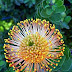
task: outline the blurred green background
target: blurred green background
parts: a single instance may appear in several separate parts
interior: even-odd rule
[[[63,36],[66,46],[65,53],[64,51],[65,56],[64,57],[62,61],[61,59],[60,65],[53,71],[60,72],[72,72],[72,0],[0,0],[0,72],[14,72],[12,67],[11,69],[8,65],[9,64],[5,62],[4,51],[3,47],[4,43],[4,39],[8,38],[8,31],[13,27],[11,26],[16,25],[16,23],[21,21],[25,19],[34,18],[34,19],[37,18],[49,20],[51,24],[52,23],[55,24],[56,28],[58,28],[61,32]]]

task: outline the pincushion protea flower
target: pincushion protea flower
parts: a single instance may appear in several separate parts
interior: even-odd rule
[[[41,71],[44,70],[44,72],[48,71],[51,72],[52,70],[52,69],[56,68],[57,65],[58,67],[58,61],[59,63],[61,58],[62,60],[62,56],[65,54],[63,54],[65,47],[65,46],[62,35],[58,29],[55,29],[55,25],[54,24],[50,24],[49,21],[38,19],[34,20],[32,19],[28,19],[27,21],[27,19],[23,21],[20,21],[20,23],[17,23],[17,26],[13,26],[12,30],[10,30],[9,34],[8,32],[9,38],[7,39],[5,39],[6,44],[4,44],[4,49],[5,47],[4,51],[5,51],[4,55],[5,53],[6,62],[9,62],[10,63],[9,66],[14,68],[14,70],[18,72],[22,71],[27,72],[27,71],[30,72],[34,72],[32,71],[37,72],[35,71],[39,72],[43,72]]]

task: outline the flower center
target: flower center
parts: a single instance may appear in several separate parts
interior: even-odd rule
[[[44,37],[43,39],[43,37],[38,34],[40,33],[35,33],[37,34],[32,34],[25,37],[22,41],[20,45],[20,51],[19,49],[20,54],[19,52],[20,55],[19,56],[23,58],[21,59],[25,59],[24,60],[29,62],[32,63],[38,63],[43,61],[46,57],[48,53],[49,49],[48,45],[47,40],[46,41]]]

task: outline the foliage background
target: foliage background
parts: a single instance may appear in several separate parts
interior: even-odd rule
[[[66,48],[64,54],[65,52],[65,56],[64,56],[62,61],[61,59],[60,65],[53,71],[66,72],[71,72],[72,70],[72,0],[0,0],[0,72],[14,72],[13,69],[8,66],[8,63],[5,62],[4,51],[3,47],[4,41],[4,39],[8,38],[8,34],[7,34],[10,29],[11,29],[13,25],[16,25],[16,23],[27,18],[27,19],[32,18],[38,18],[45,19],[50,21],[50,23],[54,23],[57,29],[58,28],[60,30],[63,35],[64,40],[66,45]]]

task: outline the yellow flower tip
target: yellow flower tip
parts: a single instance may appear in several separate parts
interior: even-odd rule
[[[18,39],[19,41],[19,38]]]
[[[3,48],[7,47],[6,46],[6,44],[4,44]]]
[[[36,71],[37,71],[37,69],[33,69]]]
[[[54,55],[51,56],[54,57]]]
[[[48,41],[51,43],[51,40]]]
[[[26,69],[29,70],[29,68]]]
[[[11,63],[14,64],[14,62]]]
[[[8,60],[5,61],[8,62]]]
[[[4,49],[5,52],[8,52],[6,51],[8,50]]]
[[[10,50],[13,51],[13,48]]]
[[[57,61],[60,62],[60,60]]]
[[[15,70],[14,67],[13,70]]]
[[[10,33],[7,34],[10,35]]]
[[[37,23],[40,25],[41,25],[41,23]]]
[[[41,69],[43,68],[42,66]]]
[[[33,21],[33,18],[31,18],[31,21]]]
[[[53,70],[51,69],[48,71],[51,72]]]
[[[46,25],[45,23],[44,27],[48,26]]]
[[[45,66],[43,63],[43,68]]]
[[[12,54],[13,56],[15,55],[13,54]]]
[[[17,25],[20,25],[20,23],[17,23]]]
[[[55,66],[54,69],[56,68]]]
[[[23,23],[23,21],[20,21],[20,23]]]
[[[62,57],[59,58],[62,59]]]
[[[19,72],[19,69],[18,69],[14,72]]]
[[[48,69],[45,70],[48,71]]]
[[[65,44],[62,45],[65,46]]]
[[[50,57],[51,55],[52,54],[47,55]]]
[[[20,57],[19,54],[18,57]]]
[[[62,48],[65,49],[65,47]]]
[[[3,54],[6,55],[6,53]]]
[[[10,62],[9,66],[10,68],[12,64]]]
[[[5,54],[5,58],[8,59],[8,58]]]
[[[45,66],[48,67],[48,65]]]
[[[33,63],[33,60],[30,61]]]
[[[13,67],[14,68],[15,68],[14,64]]]
[[[16,50],[19,51],[19,49]]]
[[[52,63],[51,65],[53,65]]]
[[[58,63],[56,63],[56,66],[58,66]]]

